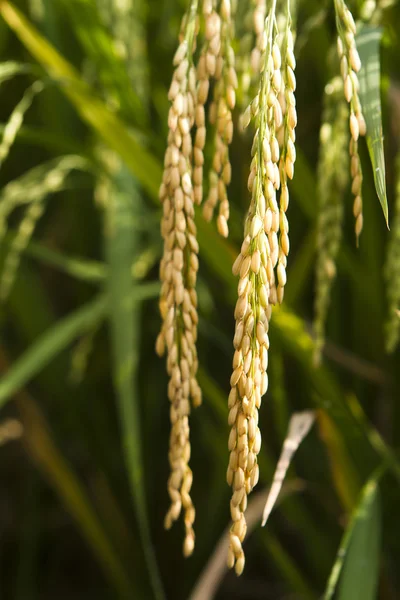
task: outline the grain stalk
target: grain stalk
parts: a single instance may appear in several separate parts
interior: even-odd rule
[[[317,170],[318,182],[317,192],[319,203],[317,230],[317,244],[316,275],[313,328],[315,337],[314,362],[316,366],[320,364],[322,350],[325,338],[325,324],[329,305],[332,286],[336,275],[336,260],[342,236],[344,197],[349,180],[348,171],[349,156],[347,150],[349,137],[349,133],[346,121],[347,108],[343,95],[343,83],[340,77],[336,77],[325,86],[323,120],[320,131],[320,150]]]
[[[359,82],[357,74],[362,66],[355,42],[356,26],[352,15],[343,0],[335,0],[336,21],[338,33],[337,45],[340,62],[340,69],[344,84],[344,95],[350,107],[350,117],[349,124],[351,136],[349,150],[351,159],[352,193],[354,197],[353,210],[355,221],[355,231],[357,246],[363,225],[362,198],[362,171],[358,148],[358,138],[366,134],[366,126],[359,97]]]

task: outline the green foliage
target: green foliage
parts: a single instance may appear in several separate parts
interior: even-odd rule
[[[351,537],[347,556],[344,562],[343,572],[340,581],[338,599],[343,600],[350,598],[358,598],[368,600],[374,600],[376,596],[379,576],[380,556],[380,536],[381,538],[379,492],[375,482],[370,483],[366,490],[355,517],[356,521]]]
[[[380,202],[387,225],[389,226],[388,204],[386,193],[385,166],[383,140],[380,82],[380,62],[379,51],[382,32],[382,28],[364,26],[356,38],[362,65],[359,76],[361,101],[367,126],[367,143],[372,165],[376,191]]]
[[[246,186],[250,163],[250,134],[236,132],[230,151],[232,166],[230,238],[224,241],[196,210],[197,237],[200,245],[198,372],[204,403],[191,417],[193,498],[196,508],[196,550],[189,560],[181,558],[181,530],[165,533],[162,523],[167,507],[169,401],[164,367],[153,351],[160,323],[157,309],[160,205],[158,201],[168,108],[167,97],[180,20],[187,3],[166,1],[66,0],[15,3],[0,1],[1,26],[0,99],[1,117],[0,266],[4,274],[10,255],[15,257],[8,298],[1,304],[0,403],[4,417],[15,413],[25,429],[21,439],[0,447],[1,484],[5,510],[0,596],[17,600],[88,598],[188,598],[202,581],[213,578],[214,552],[229,521],[229,490],[224,481],[227,463],[227,398],[231,365],[231,343],[237,283],[230,270],[241,243],[242,224],[249,199]],[[291,413],[316,408],[316,425],[302,444],[289,471],[288,490],[262,530],[258,529],[262,508],[254,513],[254,533],[245,540],[246,570],[239,580],[220,568],[213,584],[217,598],[263,598],[315,598],[366,599],[390,600],[400,595],[396,566],[400,559],[399,477],[398,444],[400,424],[398,358],[398,270],[399,214],[391,218],[392,231],[385,230],[376,193],[387,221],[392,210],[396,179],[393,158],[400,134],[395,113],[398,100],[400,8],[396,5],[375,13],[380,27],[363,26],[357,37],[363,66],[359,74],[372,172],[365,163],[363,192],[364,226],[358,250],[354,242],[350,193],[337,143],[343,105],[333,103],[329,118],[336,123],[325,146],[318,143],[325,86],[339,70],[335,57],[334,13],[312,0],[297,2],[298,27],[297,60],[297,159],[288,212],[291,244],[285,305],[273,310],[270,334],[270,387],[260,413],[263,444],[260,454],[260,489],[269,487]],[[309,324],[314,320],[314,266],[322,258],[315,241],[327,234],[324,221],[317,226],[318,204],[341,206],[342,218],[335,221],[334,259],[337,275],[328,312],[324,307],[325,343],[320,368],[313,367],[315,344]],[[391,82],[389,100],[384,94],[381,114],[381,74]],[[79,363],[79,377],[70,378],[71,364]],[[395,353],[389,361],[384,354],[386,321],[387,348]],[[388,249],[385,282],[382,273],[385,245]],[[238,32],[252,26],[245,21],[238,23]],[[38,218],[27,211],[40,204]],[[388,41],[379,53],[382,31]],[[206,165],[211,161],[211,148],[205,150]],[[369,158],[360,143],[363,164]],[[386,295],[391,306],[388,321]]]
[[[110,302],[109,307],[109,314],[111,329],[114,386],[117,393],[121,426],[121,433],[132,496],[135,503],[137,517],[144,550],[149,568],[149,574],[155,597],[159,599],[163,597],[162,585],[158,573],[151,541],[144,489],[144,480],[139,401],[137,386],[137,373],[139,358],[140,307],[136,301],[135,311],[132,305],[139,293],[140,287],[131,276],[131,266],[138,244],[132,232],[135,212],[139,212],[141,203],[136,184],[124,168],[114,175],[114,180],[103,184],[104,202],[106,214],[105,229],[105,241],[107,261],[109,268],[109,277],[108,281]]]
[[[378,476],[374,476],[367,482],[362,490],[359,501],[341,542],[337,558],[333,567],[324,598],[330,600],[333,596],[339,579],[339,592],[337,597],[343,600],[351,598],[375,599],[378,582],[380,558],[381,520],[378,481]]]
[[[318,168],[318,192],[319,206],[317,240],[316,290],[315,307],[315,317],[313,327],[316,338],[315,353],[315,364],[320,362],[324,339],[324,329],[330,301],[331,287],[336,275],[336,261],[342,236],[344,205],[344,196],[349,184],[349,159],[347,150],[349,143],[349,135],[347,125],[347,108],[343,95],[343,85],[340,77],[336,77],[325,87],[323,121],[320,132],[320,146]]]

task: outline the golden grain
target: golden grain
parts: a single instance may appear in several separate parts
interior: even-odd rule
[[[361,109],[361,105],[358,93],[359,89],[359,83],[357,74],[361,67],[361,61],[356,46],[355,39],[356,27],[351,13],[343,0],[335,0],[335,8],[337,17],[338,33],[338,51],[341,68],[341,73],[344,83],[344,95],[350,106],[350,115],[349,126],[352,139],[350,143],[351,171],[353,182],[352,189],[354,195],[359,197],[354,201],[353,211],[355,218],[355,225],[356,241],[358,246],[359,238],[363,226],[362,210],[362,198],[361,191],[362,175],[361,164],[358,158],[358,139],[360,135],[364,136],[366,133],[366,123]],[[352,165],[356,162],[352,159],[357,159],[357,169]]]
[[[196,341],[197,337],[197,298],[195,288],[198,265],[198,246],[194,221],[194,181],[200,181],[196,170],[202,160],[200,143],[206,134],[202,132],[201,117],[197,97],[195,72],[192,62],[192,54],[195,43],[197,2],[193,1],[188,16],[183,23],[180,44],[174,58],[175,70],[169,92],[170,108],[168,119],[169,126],[168,145],[165,155],[163,180],[160,189],[160,199],[163,204],[163,216],[161,230],[164,241],[164,252],[160,267],[161,290],[160,301],[160,311],[163,321],[161,330],[156,343],[156,350],[160,355],[167,351],[167,370],[170,378],[168,386],[171,427],[169,457],[171,472],[168,482],[168,488],[171,504],[165,519],[165,525],[168,529],[183,510],[186,533],[183,548],[185,557],[192,553],[194,546],[194,536],[193,525],[195,512],[190,495],[193,476],[189,466],[190,452],[189,429],[190,397],[194,407],[201,403],[201,392],[196,379],[197,363]],[[194,173],[192,167],[192,150],[191,132],[196,119],[200,126],[197,130],[195,145],[197,161]]]

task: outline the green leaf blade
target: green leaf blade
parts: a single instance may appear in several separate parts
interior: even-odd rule
[[[382,33],[382,28],[365,25],[357,36],[357,47],[362,65],[358,76],[360,84],[360,95],[363,112],[367,127],[366,139],[372,166],[376,191],[383,211],[387,226],[389,227],[388,206],[386,188],[385,161],[384,157],[381,102],[380,95],[380,59],[379,50]]]
[[[131,276],[131,265],[139,244],[132,232],[133,228],[135,205],[139,200],[137,184],[123,167],[109,186],[109,202],[107,206],[106,250],[109,269],[109,287],[110,305],[109,317],[111,329],[114,386],[117,397],[126,465],[146,562],[149,572],[154,598],[159,599],[164,598],[163,589],[151,540],[145,495],[144,474],[145,468],[142,449],[139,398],[137,387],[137,373],[139,365],[140,330],[140,307],[133,308],[131,299],[135,297],[139,286]]]
[[[50,329],[46,331],[35,341],[0,379],[0,408],[4,405],[14,394],[32,379],[43,369],[60,353],[64,350],[76,339],[85,332],[91,331],[94,326],[102,321],[107,315],[109,298],[104,294],[100,294],[68,316],[61,319]],[[138,286],[134,295],[129,298],[133,309],[137,303],[149,298],[153,298],[158,295],[159,285],[152,282]]]
[[[8,399],[42,370],[59,353],[84,332],[89,331],[96,322],[102,319],[107,307],[107,298],[102,294],[70,315],[61,320],[49,330],[42,334],[40,338],[28,348],[24,354],[20,357],[0,380],[0,407],[4,405]]]
[[[378,483],[378,475],[374,475],[366,484],[361,493],[359,502],[354,511],[349,524],[343,536],[333,568],[326,589],[324,600],[330,600],[334,594],[339,579],[338,600],[376,600],[377,589],[379,577],[380,551],[381,541],[381,514]]]

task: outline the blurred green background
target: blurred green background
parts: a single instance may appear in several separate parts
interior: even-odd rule
[[[167,507],[169,412],[165,366],[153,350],[160,323],[158,308],[158,264],[162,249],[159,225],[161,212],[157,198],[167,134],[168,92],[181,17],[187,5],[183,0],[0,0],[0,207],[1,325],[0,360],[0,597],[5,600],[170,599],[321,599],[335,563],[339,581],[334,596],[343,600],[400,599],[400,562],[399,353],[385,353],[385,323],[388,317],[387,293],[400,279],[400,226],[395,217],[400,94],[399,46],[400,8],[395,1],[378,15],[384,28],[381,49],[383,123],[391,232],[387,230],[376,194],[366,144],[360,144],[364,170],[364,228],[358,250],[354,243],[351,191],[346,190],[343,235],[327,323],[327,339],[322,366],[314,369],[312,331],[319,194],[317,166],[324,87],[336,73],[334,2],[297,1],[298,154],[289,210],[291,244],[285,305],[272,314],[269,386],[260,414],[263,442],[260,458],[260,482],[248,510],[257,523],[245,541],[246,567],[242,578],[221,570],[213,576],[210,568],[226,550],[217,547],[229,522],[229,490],[225,478],[228,455],[227,397],[231,367],[236,284],[230,268],[242,239],[243,220],[249,199],[246,187],[252,135],[236,132],[231,151],[234,178],[229,191],[232,206],[229,242],[218,237],[215,226],[198,219],[200,249],[199,294],[199,382],[203,390],[203,405],[191,414],[193,497],[196,508],[196,549],[190,560],[182,557],[183,524],[179,522],[167,533],[162,526]],[[271,480],[292,413],[317,408],[316,423],[296,455],[279,502],[264,530],[259,527],[262,499]],[[393,259],[385,279],[384,264],[391,239]],[[357,17],[364,2],[348,3]],[[335,562],[341,542],[346,550],[343,561]],[[238,19],[237,34],[242,35],[246,21]],[[209,576],[213,587],[198,588]],[[248,3],[239,3],[239,17]]]

